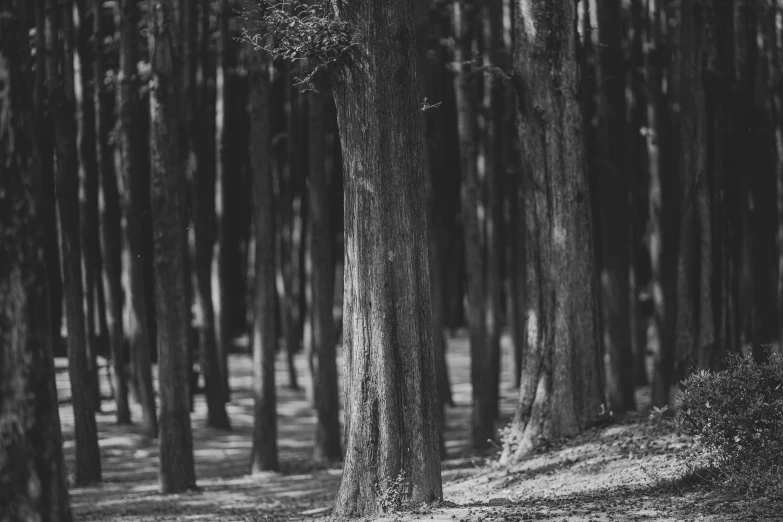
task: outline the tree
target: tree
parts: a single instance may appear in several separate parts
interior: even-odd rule
[[[314,374],[314,394],[317,413],[315,457],[333,460],[341,459],[342,454],[340,436],[338,382],[333,310],[334,306],[335,261],[330,186],[325,165],[325,93],[313,92],[308,96],[309,128],[308,154],[309,158],[309,203],[311,223],[310,240],[312,299],[312,333]]]
[[[519,400],[512,428],[518,445],[505,451],[504,460],[511,460],[530,452],[540,437],[551,438],[574,434],[590,425],[599,416],[602,390],[597,323],[596,282],[594,278],[590,199],[583,163],[582,144],[582,118],[578,97],[576,6],[572,1],[523,0],[516,15],[513,82],[517,96],[523,170],[523,190],[525,195],[527,262],[526,340]]]
[[[42,204],[43,177],[40,136],[34,126],[34,104],[32,75],[29,69],[30,53],[27,27],[32,23],[33,1],[1,0],[0,5],[0,79],[5,87],[0,90],[0,162],[4,169],[0,182],[0,260],[0,405],[0,520],[46,520],[52,522],[70,522],[72,518],[69,504],[62,450],[62,440],[55,385],[47,286],[47,270],[43,261],[47,219],[55,207]],[[34,7],[42,13],[44,2],[39,0]]]
[[[454,31],[457,39],[454,48],[454,63],[459,64],[454,75],[462,180],[461,196],[463,225],[465,234],[465,254],[467,293],[467,310],[471,352],[472,418],[472,444],[474,448],[486,448],[494,437],[495,397],[492,388],[492,357],[500,338],[494,326],[497,319],[494,303],[488,299],[489,282],[485,280],[485,271],[490,263],[482,255],[487,237],[479,217],[479,205],[482,200],[480,179],[477,164],[476,96],[473,81],[475,69],[470,59],[474,36],[471,28],[474,24],[475,8],[470,1],[455,0],[453,5]]]
[[[158,328],[160,410],[160,461],[159,478],[161,493],[168,494],[195,488],[195,476],[189,402],[190,373],[189,360],[189,318],[184,291],[186,277],[182,244],[185,240],[180,205],[182,205],[183,167],[179,154],[180,139],[177,121],[179,110],[177,99],[180,83],[178,72],[179,54],[177,26],[174,22],[175,0],[151,0],[149,8],[149,45],[151,56],[151,75],[150,114],[152,126],[151,143],[151,198],[155,246],[154,254],[156,307]]]
[[[49,105],[53,119],[57,162],[55,172],[56,194],[61,235],[63,281],[66,299],[66,314],[68,333],[68,368],[71,386],[75,423],[76,455],[76,481],[80,484],[101,481],[101,461],[90,385],[92,381],[87,360],[81,258],[81,254],[78,167],[76,143],[75,106],[73,59],[74,45],[72,0],[60,2],[47,0],[47,86]],[[59,29],[62,37],[57,37]]]
[[[272,197],[271,148],[271,136],[269,123],[271,87],[269,77],[268,65],[263,54],[259,52],[251,52],[248,56],[248,71],[250,86],[250,105],[251,129],[249,153],[253,178],[253,190],[255,238],[255,275],[254,314],[252,334],[253,358],[254,421],[251,471],[278,470],[276,398],[275,383],[275,357],[277,341],[275,303],[275,249],[274,214]]]
[[[185,57],[191,72],[186,81],[194,83],[188,99],[182,102],[193,104],[188,113],[188,123],[185,127],[188,133],[188,164],[194,178],[191,183],[195,242],[195,295],[196,299],[201,369],[204,376],[207,411],[207,425],[219,429],[230,430],[230,423],[226,412],[215,324],[215,316],[212,298],[212,269],[214,238],[215,190],[215,118],[214,111],[215,93],[208,81],[214,78],[213,69],[210,65],[210,0],[202,0],[197,6],[195,2],[185,3],[185,40],[190,51]]]
[[[126,188],[123,204],[125,214],[129,256],[128,271],[128,316],[128,338],[133,368],[136,396],[142,411],[141,427],[146,436],[157,437],[158,427],[150,355],[153,346],[149,321],[147,287],[145,280],[145,238],[143,222],[145,196],[149,191],[149,187],[142,178],[141,171],[143,159],[139,115],[140,107],[138,90],[139,80],[137,72],[138,54],[137,43],[138,9],[137,0],[120,0],[120,28],[119,69],[116,89],[119,124],[118,129],[118,144],[120,151],[122,175]]]
[[[93,56],[96,82],[94,87],[95,123],[97,142],[97,164],[100,175],[100,185],[104,202],[102,215],[100,220],[101,244],[103,255],[103,273],[106,302],[105,316],[108,327],[110,353],[114,369],[115,399],[117,406],[117,424],[128,424],[131,420],[128,402],[128,388],[123,351],[125,337],[123,323],[122,258],[121,209],[119,202],[119,193],[112,151],[109,146],[109,137],[111,101],[107,96],[104,79],[106,71],[104,52],[104,41],[106,34],[102,0],[93,0],[94,47]]]
[[[430,295],[423,162],[412,0],[389,2],[350,0],[334,7],[337,20],[346,24],[355,43],[344,63],[336,67],[332,79],[344,159],[345,229],[345,279],[343,323],[345,378],[345,466],[332,518],[339,519],[374,515],[380,511],[379,496],[401,475],[407,486],[402,491],[404,501],[431,502],[442,498],[438,443],[437,404],[430,310]]]
[[[610,409],[616,413],[635,410],[633,369],[631,347],[630,263],[631,259],[630,173],[628,167],[626,147],[620,145],[626,137],[625,68],[622,46],[623,24],[620,0],[604,0],[596,3],[598,26],[598,64],[599,156],[601,164],[599,183],[600,200],[601,256],[600,278],[602,295],[601,302],[603,317],[603,348],[605,356],[606,393]]]

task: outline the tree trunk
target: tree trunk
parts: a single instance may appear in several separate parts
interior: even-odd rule
[[[633,361],[631,352],[630,283],[631,244],[630,211],[630,176],[627,159],[627,149],[621,145],[627,133],[625,118],[625,65],[622,48],[623,24],[620,0],[604,0],[597,3],[598,37],[598,59],[599,155],[601,166],[599,178],[602,264],[600,276],[602,293],[601,304],[603,316],[603,346],[608,406],[616,414],[635,410]]]
[[[169,494],[195,488],[195,477],[189,403],[190,374],[188,337],[189,317],[184,291],[185,277],[182,243],[185,239],[180,208],[182,204],[182,165],[179,154],[180,139],[177,121],[179,110],[177,99],[180,85],[177,68],[180,60],[177,27],[174,21],[174,0],[153,0],[150,5],[149,28],[149,46],[151,51],[150,114],[152,125],[151,145],[152,161],[151,179],[152,183],[151,196],[155,246],[154,251],[156,303],[158,330],[159,389],[161,402],[160,425],[160,458],[159,481],[161,494]]]
[[[438,444],[437,405],[430,311],[430,295],[421,131],[412,0],[393,2],[363,2],[348,0],[336,15],[351,24],[362,49],[334,74],[333,83],[344,158],[345,230],[344,348],[345,374],[345,466],[332,518],[339,519],[372,516],[383,510],[378,497],[402,476],[401,501],[432,502],[442,498]]]
[[[777,252],[777,274],[778,278],[776,291],[778,306],[777,312],[778,322],[778,341],[783,347],[783,83],[782,78],[783,62],[781,62],[781,34],[777,26],[777,19],[780,9],[778,0],[770,0],[764,7],[766,13],[763,23],[763,29],[766,46],[768,50],[767,64],[768,70],[768,88],[769,98],[768,103],[773,120],[772,122],[774,133],[776,156],[776,198],[778,217],[776,234]]]
[[[157,437],[158,427],[151,364],[152,333],[149,322],[147,287],[145,279],[145,262],[147,250],[143,223],[145,195],[149,193],[149,186],[142,177],[143,157],[139,117],[141,106],[139,102],[137,66],[138,58],[137,32],[138,28],[138,13],[137,0],[120,0],[120,64],[116,89],[119,122],[118,133],[123,180],[126,187],[124,206],[129,254],[128,279],[128,336],[136,393],[142,412],[141,426],[143,433],[150,437]]]
[[[123,354],[124,334],[123,328],[122,253],[121,219],[118,188],[112,152],[109,146],[109,139],[111,102],[104,90],[105,64],[103,43],[107,33],[104,27],[103,13],[101,0],[93,0],[94,46],[93,59],[96,82],[93,102],[96,109],[95,126],[97,139],[96,160],[99,172],[103,197],[103,211],[100,222],[103,256],[103,272],[106,309],[98,311],[105,314],[108,329],[110,353],[114,371],[116,414],[118,424],[129,424],[131,420],[128,399],[127,379]]]
[[[73,60],[74,35],[73,26],[73,4],[71,0],[60,2],[48,0],[46,4],[47,10],[47,48],[49,59],[47,65],[47,88],[50,98],[49,102],[53,117],[57,163],[55,177],[62,246],[61,262],[66,301],[66,314],[68,333],[68,365],[74,413],[76,448],[76,483],[83,484],[101,481],[101,461],[91,392],[89,368],[86,351],[85,320],[83,305],[84,293],[82,283],[81,250],[79,215],[79,188],[76,140],[74,79]],[[61,39],[57,39],[58,29],[63,33]]]
[[[47,287],[47,272],[44,260],[48,217],[55,212],[54,205],[41,207],[43,187],[47,182],[43,176],[43,144],[33,117],[43,118],[43,107],[34,104],[40,97],[42,84],[36,79],[33,97],[33,77],[29,70],[30,56],[28,29],[32,21],[33,1],[1,0],[0,5],[0,76],[4,81],[4,88],[0,93],[0,162],[4,169],[0,182],[0,227],[4,237],[0,250],[0,352],[0,473],[4,485],[0,498],[0,520],[45,520],[51,522],[68,522],[72,520],[66,482],[53,362]],[[35,2],[39,23],[43,14],[44,2]]]
[[[574,434],[590,425],[598,416],[602,399],[601,366],[599,354],[600,341],[598,332],[597,283],[594,278],[590,196],[583,165],[582,142],[582,115],[579,107],[576,17],[576,4],[570,1],[523,0],[517,13],[513,80],[518,99],[519,131],[524,168],[523,187],[525,198],[528,255],[526,319],[526,341],[518,408],[512,425],[518,444],[506,452],[504,460],[516,459],[530,452],[542,437],[548,439]]]
[[[311,221],[310,244],[310,254],[312,262],[312,328],[313,332],[314,394],[317,413],[315,457],[338,461],[342,456],[340,436],[338,382],[336,359],[336,344],[333,315],[335,274],[334,257],[334,238],[331,220],[332,211],[331,206],[330,183],[325,166],[325,121],[324,93],[311,92],[308,99],[309,123],[309,199]]]
[[[270,112],[270,77],[265,55],[260,51],[251,51],[248,55],[248,77],[250,84],[249,110],[251,122],[249,154],[253,176],[254,221],[255,233],[255,277],[254,314],[252,334],[253,359],[254,420],[251,471],[278,470],[277,426],[275,376],[275,358],[277,341],[275,313],[275,248],[274,215],[272,195]]]
[[[483,247],[486,240],[478,214],[481,189],[477,167],[477,145],[475,93],[472,78],[476,69],[470,60],[475,21],[476,7],[465,0],[454,0],[454,30],[457,40],[454,50],[454,63],[458,64],[454,77],[457,109],[462,179],[461,199],[462,203],[462,218],[465,235],[465,259],[467,282],[467,309],[471,356],[472,411],[471,428],[472,446],[476,449],[488,448],[494,436],[494,413],[492,383],[492,358],[495,328],[490,329],[492,321],[487,321],[487,294],[488,286],[485,282],[485,268],[490,265],[483,260]]]
[[[99,249],[99,210],[98,205],[99,183],[98,169],[95,145],[97,141],[95,122],[96,108],[94,104],[95,76],[93,50],[93,25],[84,0],[77,0],[79,24],[76,29],[76,45],[79,67],[75,72],[76,79],[81,88],[76,97],[77,108],[80,186],[80,232],[82,248],[82,276],[84,284],[84,306],[86,321],[86,347],[88,369],[90,377],[89,387],[95,411],[101,411],[101,402],[96,347],[97,330],[96,325],[96,307]]]
[[[664,28],[668,23],[660,0],[649,0],[645,23],[645,64],[648,107],[647,113],[648,127],[646,134],[650,176],[650,252],[653,276],[652,289],[654,304],[654,315],[653,324],[657,346],[653,356],[652,387],[652,404],[659,407],[669,404],[674,368],[674,329],[676,313],[677,230],[671,226],[672,220],[678,221],[676,201],[672,196],[676,191],[676,177],[670,168],[670,143],[667,98],[663,90],[663,83],[667,73],[668,61],[666,54]]]
[[[215,114],[214,110],[215,92],[212,83],[214,79],[214,62],[210,60],[210,0],[202,0],[199,5],[200,13],[201,33],[198,41],[190,44],[199,46],[190,58],[195,62],[192,67],[199,70],[194,102],[196,106],[190,154],[195,164],[193,172],[192,195],[195,236],[195,283],[201,371],[204,376],[207,407],[207,425],[219,429],[231,429],[225,407],[215,324],[215,316],[212,298],[212,269],[215,223]]]

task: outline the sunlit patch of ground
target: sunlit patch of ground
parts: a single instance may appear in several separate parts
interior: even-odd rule
[[[449,340],[448,360],[456,407],[448,409],[446,440],[449,457],[443,464],[445,506],[390,516],[382,520],[503,521],[532,520],[571,521],[782,520],[783,504],[772,499],[749,501],[693,489],[683,490],[671,482],[683,473],[683,465],[674,455],[687,442],[666,428],[651,423],[641,414],[601,429],[593,429],[569,441],[561,441],[507,469],[492,463],[492,454],[476,455],[471,452],[469,439],[470,397],[468,344],[464,334]],[[181,495],[162,497],[157,490],[158,441],[146,438],[134,427],[114,425],[114,405],[107,399],[98,420],[105,482],[99,486],[71,488],[73,506],[77,521],[228,521],[327,520],[341,477],[340,463],[315,462],[312,457],[314,415],[304,390],[289,390],[283,353],[277,360],[280,472],[248,475],[252,421],[250,359],[245,355],[233,355],[230,360],[232,396],[228,409],[234,430],[227,433],[205,428],[206,405],[202,396],[198,396],[192,420],[198,491]],[[65,361],[59,360],[57,380],[67,462],[73,466],[73,419]],[[512,365],[508,339],[504,339],[504,354],[499,428],[511,421],[517,394],[511,386]],[[649,403],[649,391],[641,388],[636,395],[641,407]],[[304,359],[296,360],[301,382],[306,380]],[[102,372],[104,396],[109,396],[109,386]],[[137,405],[131,406],[135,420],[141,416]]]

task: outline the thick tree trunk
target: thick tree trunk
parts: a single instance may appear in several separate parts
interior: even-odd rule
[[[275,311],[275,248],[274,215],[272,194],[270,111],[270,98],[271,90],[268,64],[262,51],[251,51],[248,55],[248,77],[250,84],[249,110],[251,121],[249,152],[253,181],[254,223],[255,233],[255,280],[254,315],[252,333],[253,365],[254,419],[251,471],[278,470],[277,426],[275,376],[275,358],[277,341]]]
[[[231,429],[225,406],[215,324],[215,316],[212,298],[212,269],[215,215],[215,115],[214,111],[215,93],[210,81],[214,79],[214,72],[211,66],[209,42],[211,37],[209,22],[210,14],[210,0],[203,0],[197,5],[193,3],[185,5],[188,21],[185,25],[186,35],[191,52],[186,58],[190,63],[193,74],[191,79],[194,83],[190,103],[194,105],[189,126],[188,155],[189,167],[192,171],[191,196],[195,237],[195,295],[200,364],[205,384],[204,392],[207,405],[207,426],[225,430]]]
[[[526,342],[518,406],[513,425],[518,444],[504,455],[505,461],[518,458],[532,450],[541,437],[549,439],[576,433],[590,425],[598,416],[602,399],[600,340],[598,332],[597,285],[593,271],[593,251],[591,223],[590,196],[583,164],[582,141],[582,115],[579,107],[576,17],[576,4],[570,1],[523,0],[517,13],[513,80],[518,99],[519,131],[522,149],[528,254],[526,320]]]
[[[477,169],[477,154],[476,105],[473,79],[475,68],[470,61],[475,22],[476,6],[465,0],[456,0],[453,4],[454,29],[456,37],[454,52],[454,63],[458,64],[454,75],[462,178],[461,200],[462,204],[462,219],[465,235],[464,251],[467,281],[467,309],[471,356],[472,411],[471,428],[472,446],[477,449],[488,448],[495,434],[493,422],[495,414],[492,372],[492,361],[496,331],[492,320],[488,321],[488,286],[485,282],[485,269],[490,263],[483,260],[483,248],[487,238],[478,214],[481,197],[480,174]]]
[[[36,119],[42,118],[43,107],[34,105],[34,100],[40,100],[41,83],[36,79],[36,93],[33,97],[33,79],[29,69],[30,53],[27,29],[32,21],[33,1],[1,0],[0,5],[0,76],[4,81],[4,88],[0,93],[0,162],[4,169],[0,181],[0,227],[4,238],[0,248],[0,347],[0,474],[4,485],[0,495],[0,520],[45,520],[51,522],[68,522],[72,520],[67,490],[54,373],[47,286],[47,270],[43,261],[48,217],[55,212],[54,205],[42,206],[44,185],[41,134],[34,124],[34,110]],[[44,1],[35,2],[39,14],[43,15]]]
[[[129,255],[128,276],[128,336],[136,395],[142,411],[141,428],[148,437],[156,437],[158,432],[155,397],[151,366],[152,333],[149,322],[147,287],[145,279],[145,260],[147,251],[143,224],[145,195],[149,193],[149,186],[142,177],[143,159],[139,115],[141,108],[138,95],[138,78],[137,73],[138,51],[137,39],[138,21],[137,0],[120,0],[120,38],[118,83],[116,87],[119,123],[118,132],[123,181],[126,188],[124,204]]]
[[[92,7],[94,14],[94,68],[96,80],[93,104],[96,108],[95,123],[97,142],[97,153],[96,160],[99,172],[103,197],[103,210],[100,223],[103,257],[103,272],[106,309],[98,311],[105,315],[108,328],[109,344],[114,373],[115,397],[117,408],[116,416],[118,424],[128,424],[131,420],[128,399],[127,379],[123,354],[124,336],[123,326],[122,249],[121,219],[118,187],[114,165],[113,151],[109,148],[109,138],[111,102],[104,90],[105,63],[103,42],[106,35],[102,0],[92,0]]]
[[[190,374],[189,361],[189,315],[184,291],[185,275],[182,243],[185,239],[180,206],[182,202],[183,171],[179,153],[180,142],[177,123],[178,111],[179,76],[177,69],[180,59],[178,43],[179,37],[174,19],[174,0],[154,0],[150,3],[149,26],[149,47],[151,51],[151,74],[150,115],[152,124],[151,147],[151,196],[155,249],[154,253],[156,302],[158,333],[159,386],[161,403],[160,424],[160,457],[159,482],[161,493],[168,494],[195,488],[195,477],[189,403]]]
[[[599,125],[598,129],[599,145],[598,152],[601,166],[599,178],[602,264],[600,276],[602,293],[601,304],[603,316],[603,344],[608,406],[615,414],[635,410],[633,361],[631,347],[630,265],[631,261],[630,192],[631,175],[628,166],[626,147],[621,145],[626,136],[625,69],[622,47],[623,24],[620,0],[604,0],[597,3],[598,45]]]
[[[438,444],[437,405],[430,311],[430,294],[421,131],[412,0],[393,2],[347,1],[337,15],[351,25],[362,47],[334,75],[333,84],[344,157],[345,230],[344,348],[346,461],[333,515],[334,520],[375,515],[382,510],[378,497],[401,476],[405,484],[401,491],[402,501],[432,502],[442,498]]]
[[[311,224],[310,241],[312,300],[312,331],[314,375],[314,394],[317,413],[315,457],[336,460],[342,457],[340,435],[338,381],[336,358],[336,344],[333,313],[335,276],[334,255],[334,237],[331,219],[332,213],[331,205],[330,184],[325,166],[325,121],[324,93],[314,92],[309,95],[308,105],[309,117],[309,200]]]
[[[66,310],[68,334],[68,365],[75,421],[76,457],[76,482],[82,484],[101,481],[101,465],[90,376],[86,350],[85,317],[83,306],[84,295],[82,281],[79,198],[78,164],[76,142],[74,78],[73,61],[74,42],[72,1],[58,2],[48,0],[46,4],[47,12],[47,48],[49,59],[47,65],[47,87],[50,98],[49,102],[53,117],[57,163],[55,177],[61,236],[63,282],[66,296]],[[63,33],[61,39],[57,39],[58,29]]]

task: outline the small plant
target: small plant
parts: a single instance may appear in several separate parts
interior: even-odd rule
[[[783,480],[780,473],[783,468],[783,357],[775,353],[767,364],[757,364],[749,357],[733,356],[729,359],[727,369],[719,372],[698,371],[683,382],[679,397],[681,404],[679,415],[673,422],[678,431],[692,435],[698,452],[696,457],[707,474],[731,489],[749,494],[776,491],[783,493]],[[665,410],[653,412],[653,416],[662,416]]]
[[[391,484],[387,487],[385,491],[382,491],[379,482],[374,482],[373,486],[375,490],[377,498],[376,500],[380,508],[383,513],[392,513],[399,512],[403,507],[403,503],[409,488],[409,484],[404,471],[400,472]]]
[[[279,57],[294,62],[303,62],[307,74],[298,78],[296,84],[300,86],[308,86],[319,71],[331,68],[346,62],[351,51],[360,46],[350,25],[344,21],[337,19],[327,1],[322,0],[309,4],[296,0],[260,0],[254,5],[246,6],[240,13],[240,18],[243,22],[242,35],[239,41],[251,44],[255,49],[268,52],[275,58]]]

